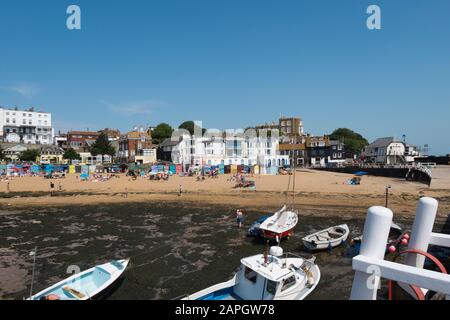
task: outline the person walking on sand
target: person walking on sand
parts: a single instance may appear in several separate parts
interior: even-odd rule
[[[238,224],[238,227],[241,228],[242,226],[244,217],[243,216],[243,212],[239,209],[237,209],[236,214],[236,220]]]
[[[181,196],[182,194],[182,186],[180,183],[179,188],[179,194],[177,195]]]

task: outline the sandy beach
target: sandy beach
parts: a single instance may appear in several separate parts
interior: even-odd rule
[[[0,207],[56,206],[72,204],[89,205],[104,203],[143,202],[154,201],[170,201],[185,202],[190,205],[225,204],[250,209],[274,209],[286,202],[293,203],[306,211],[324,212],[332,215],[333,211],[345,211],[345,208],[351,208],[354,214],[365,214],[367,208],[373,205],[385,205],[385,186],[390,185],[389,207],[398,215],[414,215],[417,200],[422,196],[436,197],[440,202],[439,216],[446,217],[450,212],[450,189],[430,190],[427,185],[415,182],[409,182],[399,179],[369,176],[363,177],[362,184],[356,186],[343,183],[353,175],[303,169],[297,171],[295,181],[295,197],[286,194],[289,179],[292,191],[293,176],[256,176],[247,178],[256,181],[256,190],[233,189],[235,182],[230,181],[230,175],[222,175],[215,179],[207,178],[199,183],[194,177],[185,177],[173,176],[167,181],[153,181],[143,178],[135,180],[123,175],[104,182],[96,181],[81,182],[78,175],[72,174],[63,179],[50,180],[39,177],[28,177],[14,178],[9,184],[9,193],[5,181],[0,182]],[[56,186],[52,196],[50,190],[51,180]],[[183,195],[179,196],[180,184]],[[58,190],[61,183],[61,191]]]

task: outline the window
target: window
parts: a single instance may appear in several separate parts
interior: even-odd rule
[[[275,295],[276,292],[277,282],[270,280],[269,279],[266,286],[266,290],[269,294],[274,295]]]
[[[338,153],[338,158],[342,158],[342,153]]]
[[[26,113],[23,113],[23,117],[27,116],[26,115]]]
[[[333,158],[336,158],[336,153],[333,153]]]
[[[288,278],[284,280],[281,290],[282,291],[284,291],[295,285],[296,282],[295,275],[293,275]]]
[[[255,271],[248,267],[245,267],[245,278],[254,283],[256,283],[257,277],[257,273]]]
[[[8,118],[6,118],[6,123],[10,123],[10,119]]]
[[[26,120],[24,118],[22,122],[25,126],[26,123]]]

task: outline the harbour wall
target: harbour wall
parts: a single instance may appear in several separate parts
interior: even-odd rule
[[[404,179],[412,181],[416,181],[428,184],[429,185],[432,179],[425,173],[419,170],[415,169],[410,170],[409,168],[392,168],[368,167],[350,166],[348,167],[341,167],[319,168],[313,168],[311,169],[318,170],[336,172],[342,173],[353,174],[359,171],[363,171],[368,173],[369,175],[396,178]]]

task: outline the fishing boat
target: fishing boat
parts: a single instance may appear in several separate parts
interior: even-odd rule
[[[266,219],[260,226],[261,234],[264,238],[273,239],[281,239],[289,236],[293,233],[293,229],[294,229],[298,222],[298,216],[297,212],[292,210],[288,210],[286,204],[278,211],[273,215]]]
[[[343,225],[334,226],[317,232],[307,236],[302,239],[304,245],[307,249],[312,250],[318,250],[329,249],[334,248],[340,245],[346,241],[349,234],[349,228],[347,224],[341,224]]]
[[[398,225],[393,222],[391,224],[387,245],[386,248],[386,254],[388,251],[390,246],[396,246],[396,247],[401,244],[401,241],[403,237],[407,234],[407,231],[403,231],[403,229]],[[359,252],[363,236],[361,235],[351,239],[352,248],[353,247],[357,252],[355,253]]]
[[[26,300],[86,300],[95,299],[100,297],[107,293],[123,274],[128,265],[130,259],[125,259],[121,260],[114,260],[108,263],[96,266],[77,274],[75,274],[36,294]]]
[[[283,252],[282,248],[278,246],[270,247],[270,252],[248,257],[241,260],[240,269],[232,279],[226,282],[217,284],[193,294],[187,296],[182,300],[302,300],[308,296],[316,287],[320,280],[321,275],[319,268],[315,262],[315,257],[307,259],[288,253],[283,258]]]
[[[266,215],[261,217],[251,225],[252,226],[248,229],[247,236],[251,237],[255,237],[259,236],[261,232],[260,227],[260,226],[269,216]]]

